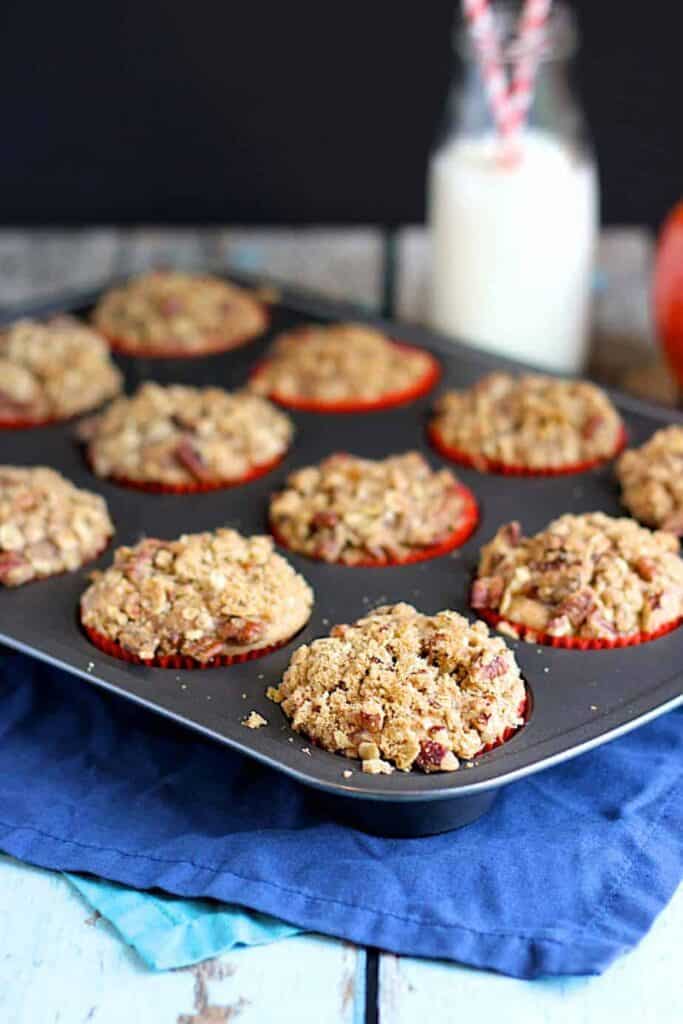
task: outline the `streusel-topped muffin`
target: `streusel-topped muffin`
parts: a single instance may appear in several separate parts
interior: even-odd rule
[[[318,465],[298,469],[287,478],[285,488],[271,499],[270,522],[276,539],[291,549],[314,558],[351,565],[381,565],[403,563],[434,557],[462,544],[476,526],[477,510],[473,494],[448,470],[434,471],[417,451],[378,460],[365,459],[343,453],[329,456]]]
[[[246,290],[219,278],[206,275],[196,275],[170,270],[158,270],[132,279],[122,286],[109,290],[98,303],[93,316],[94,323],[108,339],[112,347],[127,354],[148,357],[189,357],[227,350],[245,343],[264,331],[268,320],[265,307]]]
[[[265,360],[252,375],[250,387],[258,393],[269,396],[281,404],[306,411],[350,412],[383,408],[411,401],[428,391],[437,380],[440,372],[438,362],[425,350],[393,341],[380,331],[366,325],[350,323],[296,327],[282,334],[277,338]]]
[[[114,531],[104,499],[97,494],[77,488],[68,480],[52,469],[45,467],[22,467],[3,465],[0,469],[0,584],[11,587],[37,579],[75,570],[101,553]]]
[[[175,540],[145,539],[132,547],[120,547],[115,553],[113,566],[93,575],[93,582],[81,597],[81,621],[92,641],[105,651],[125,660],[150,662],[165,667],[191,667],[221,664],[262,655],[290,639],[309,619],[313,601],[312,589],[284,558],[274,552],[272,539],[264,536],[245,537],[230,528],[183,536]]]
[[[485,471],[544,473],[560,473],[580,471],[613,457],[624,443],[624,428],[618,413],[605,393],[589,382],[556,378],[539,374],[527,374],[517,377],[507,373],[497,372],[484,377],[468,390],[447,392],[439,399],[430,427],[431,440],[441,453],[457,462]]]
[[[596,641],[598,646],[619,640],[639,642],[676,626],[683,614],[683,566],[677,539],[670,533],[650,531],[629,518],[616,518],[598,512],[579,515],[564,514],[535,536],[525,537],[516,521],[502,527],[491,542],[482,548],[477,577],[472,587],[471,604],[478,613],[533,641],[567,641],[561,646],[575,646],[577,640]]]
[[[72,318],[64,316],[43,322],[23,318],[0,331],[0,426],[25,426],[69,418],[95,408],[119,392],[122,386],[122,376],[110,359],[109,351],[104,341],[96,332]]]
[[[101,413],[80,425],[78,434],[87,445],[87,457],[96,474],[128,485],[152,489],[198,490],[233,485],[261,475],[275,465],[286,453],[293,435],[293,427],[289,417],[266,400],[247,391],[230,393],[218,388],[196,388],[179,385],[164,386],[146,382],[133,396],[122,396]]]
[[[426,772],[456,770],[461,758],[468,759],[503,741],[522,724],[526,698],[525,687],[513,654],[502,639],[491,635],[483,621],[472,624],[452,610],[427,617],[406,603],[376,609],[353,624],[334,626],[330,635],[296,649],[279,688],[268,689],[269,696],[281,705],[293,728],[327,750],[362,759],[366,773],[391,772],[393,765],[406,772],[416,766]]]
[[[683,425],[672,425],[658,431],[640,448],[628,450],[621,455],[616,468],[622,491],[622,502],[636,518],[649,525],[683,536]]]

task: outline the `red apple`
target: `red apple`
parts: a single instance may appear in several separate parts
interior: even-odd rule
[[[659,339],[669,363],[682,389],[683,387],[683,200],[675,206],[666,219],[659,237],[655,262],[653,296],[655,321]]]

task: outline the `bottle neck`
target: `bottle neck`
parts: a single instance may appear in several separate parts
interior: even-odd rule
[[[579,155],[587,155],[590,149],[581,108],[571,84],[571,62],[566,58],[546,59],[538,65],[533,95],[525,122],[525,130],[531,130],[553,136],[562,141]],[[443,143],[457,136],[477,137],[495,135],[497,131],[479,65],[475,60],[467,59],[459,62],[454,83],[448,98],[439,141]],[[505,69],[508,81],[512,80],[513,66],[506,62]]]

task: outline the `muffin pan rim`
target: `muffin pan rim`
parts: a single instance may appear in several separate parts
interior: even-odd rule
[[[42,659],[203,734],[321,791],[365,801],[383,801],[398,805],[424,801],[456,800],[500,787],[590,750],[664,713],[683,703],[683,672],[669,674],[650,689],[599,713],[561,734],[536,735],[539,704],[537,680],[525,670],[525,663],[537,661],[539,674],[547,659],[548,647],[534,656],[535,646],[504,639],[520,658],[520,667],[531,688],[536,709],[529,723],[503,745],[478,759],[474,768],[429,775],[396,772],[391,776],[363,776],[359,762],[313,748],[304,737],[290,731],[278,706],[268,703],[270,730],[246,730],[237,719],[228,725],[219,721],[212,728],[210,704],[194,716],[154,697],[151,685],[140,686],[138,694],[124,686],[125,676],[140,669],[104,656],[80,635],[80,644],[52,640],[48,649],[28,640],[22,629],[3,627],[2,615],[22,588],[0,595],[0,640],[9,646]],[[437,355],[445,371],[454,363],[474,366],[479,374],[498,368],[535,369],[450,341],[415,325],[396,324],[349,304],[327,300],[267,279],[208,268],[243,285],[254,287],[275,287],[282,293],[272,309],[286,309],[298,319],[321,318],[325,320],[356,319],[383,327],[391,337],[421,345]],[[22,316],[43,316],[60,310],[79,313],[91,306],[104,289],[121,282],[118,278],[94,289],[56,296],[2,312],[0,324]],[[648,418],[652,432],[664,423],[683,422],[683,416],[605,388],[623,413]],[[471,487],[481,508],[489,513],[489,531],[479,526],[460,551],[467,551],[471,560],[487,537],[495,517],[490,497],[483,496],[477,487],[478,473],[464,474],[459,467],[452,467],[465,485]],[[602,658],[606,670],[623,672],[623,653],[562,651],[560,657],[591,658],[591,666],[586,662],[587,675],[604,668],[595,661]],[[284,464],[257,483],[272,490],[294,466],[290,464],[293,451],[298,456],[297,466],[314,460],[302,451],[301,430]],[[73,430],[73,421],[24,431],[0,432],[0,437],[13,442],[22,434],[34,433],[39,463],[42,437],[58,430],[67,444]],[[668,647],[672,663],[683,646],[683,626],[676,633],[642,646],[658,651],[664,661]],[[237,349],[232,349],[208,359],[229,360],[237,355],[257,362],[256,339]],[[410,405],[393,412],[404,416],[412,407],[416,424],[423,436],[415,438],[416,446],[425,449],[425,415]],[[244,718],[252,709],[259,686],[264,692],[273,679],[257,679],[249,699],[241,701]],[[267,509],[261,507],[254,523],[242,527],[244,532],[264,532]],[[117,486],[91,476],[92,489],[109,498]],[[70,591],[82,591],[88,570],[70,574]],[[314,430],[327,418],[317,413],[300,413],[302,421]],[[385,573],[401,574],[403,566],[358,571],[381,573],[375,587],[381,590]],[[308,579],[310,560],[283,552]],[[298,638],[284,648],[285,665],[295,646],[321,634],[320,629],[312,635]],[[154,378],[158,367],[175,361],[154,359],[152,366],[144,366],[145,376]],[[149,683],[148,672],[176,677],[175,669],[143,669],[141,679]],[[230,686],[230,668],[201,672],[202,681],[215,672]],[[114,535],[99,564],[109,564],[112,547],[124,542]],[[378,422],[384,413],[371,411],[357,414],[366,423]],[[423,611],[420,597],[407,592],[405,599]],[[262,659],[247,666],[256,678],[262,671]],[[432,454],[428,457],[432,465],[451,465]],[[437,389],[418,404],[430,407]],[[358,607],[356,617],[360,617],[376,602]],[[586,473],[564,479],[580,484]],[[153,505],[160,496],[140,494]],[[331,566],[346,577],[347,567]],[[47,462],[69,476],[63,465]],[[52,581],[38,581],[36,588],[51,585]],[[266,333],[272,339],[274,316]],[[10,451],[1,461],[15,462]],[[343,771],[352,771],[351,779],[343,779]],[[554,482],[545,478],[543,486],[552,487]],[[189,522],[185,532],[192,532],[196,527]],[[194,361],[182,360],[184,370]],[[420,565],[428,570],[432,563],[425,562]],[[611,473],[612,461],[603,472]],[[186,501],[184,495],[170,500]],[[512,485],[527,485],[513,479]],[[443,376],[439,388],[447,386]],[[358,452],[378,458],[376,453]],[[447,563],[450,555],[438,560]],[[147,363],[139,358],[130,362]]]

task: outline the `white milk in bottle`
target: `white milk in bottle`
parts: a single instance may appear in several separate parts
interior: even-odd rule
[[[589,304],[598,221],[598,175],[585,136],[580,108],[569,85],[568,62],[575,49],[576,32],[572,14],[562,3],[556,3],[545,28],[528,125],[519,135],[512,159],[495,133],[481,74],[466,34],[459,33],[455,40],[461,57],[461,74],[449,97],[446,134],[431,158],[428,179],[428,203],[431,245],[430,321],[435,328],[465,342],[551,370],[575,374],[584,367],[587,350]],[[505,45],[515,23],[515,7],[504,3],[493,6],[509,75],[514,64],[514,44]]]
[[[500,161],[498,142],[491,136],[479,138],[456,137],[434,156],[430,170],[429,194],[432,247],[431,321],[434,327],[485,348],[557,371],[578,372],[584,362],[587,342],[588,308],[598,216],[597,182],[593,163],[576,158],[561,139],[530,129],[522,137],[520,158],[510,166]]]

